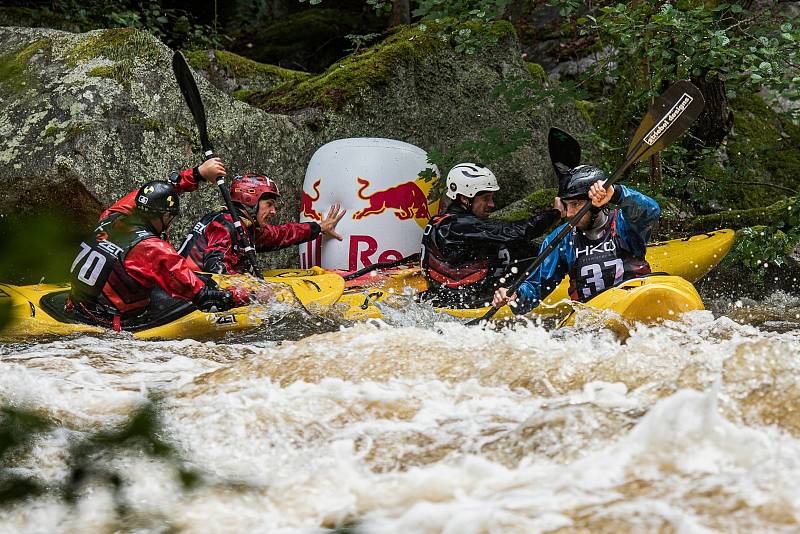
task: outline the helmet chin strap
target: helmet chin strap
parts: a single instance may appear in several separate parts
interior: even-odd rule
[[[606,223],[608,215],[606,210],[601,207],[593,207],[589,210],[591,214],[588,227],[583,233],[591,239],[597,239]]]

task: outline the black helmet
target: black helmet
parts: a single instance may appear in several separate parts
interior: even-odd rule
[[[595,182],[607,179],[604,171],[597,167],[586,165],[580,165],[570,170],[561,182],[559,189],[559,197],[563,200],[573,200],[584,199],[588,200],[588,193],[590,188]]]
[[[136,209],[143,214],[152,215],[161,215],[165,213],[171,213],[176,216],[179,214],[179,200],[177,192],[171,183],[164,181],[152,181],[143,185],[137,193],[135,200]]]

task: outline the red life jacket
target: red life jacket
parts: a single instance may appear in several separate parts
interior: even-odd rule
[[[180,255],[190,260],[194,263],[198,270],[208,270],[206,263],[206,255],[209,245],[209,241],[205,231],[211,223],[215,222],[223,226],[227,230],[230,235],[233,253],[237,256],[244,257],[243,250],[238,245],[238,234],[227,210],[216,211],[209,213],[202,217],[195,225],[184,241],[178,251]],[[249,270],[243,266],[239,270],[237,265],[237,272],[244,272]],[[251,241],[253,240],[252,234],[245,225],[245,230],[249,232]],[[220,265],[224,258],[220,257]],[[239,263],[243,263],[242,259]]]

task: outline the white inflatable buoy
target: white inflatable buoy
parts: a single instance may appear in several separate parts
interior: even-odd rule
[[[435,180],[426,181],[419,176],[425,169],[432,168],[438,178],[438,169],[428,163],[426,152],[416,146],[396,140],[377,138],[351,138],[333,141],[320,147],[311,158],[305,177],[301,203],[300,221],[320,221],[334,203],[340,203],[347,213],[337,226],[337,231],[344,237],[343,242],[322,235],[314,241],[300,245],[300,261],[303,268],[318,265],[325,269],[354,271],[378,262],[394,261],[419,251],[423,228],[438,209],[438,201],[428,204],[427,195]]]

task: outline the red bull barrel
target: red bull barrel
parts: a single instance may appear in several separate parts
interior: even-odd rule
[[[341,241],[322,236],[313,242],[300,245],[300,264],[305,268],[315,265],[328,269],[356,271],[377,262],[393,261],[420,251],[422,232],[428,221],[438,208],[438,200],[432,203],[428,201],[428,194],[435,181],[422,179],[423,172],[430,168],[438,178],[438,169],[428,163],[426,152],[418,147],[401,141],[378,138],[351,138],[337,140],[323,145],[312,156],[305,175],[300,214],[300,221],[320,221],[334,203],[340,203],[347,213],[337,226],[337,231],[345,238]]]

